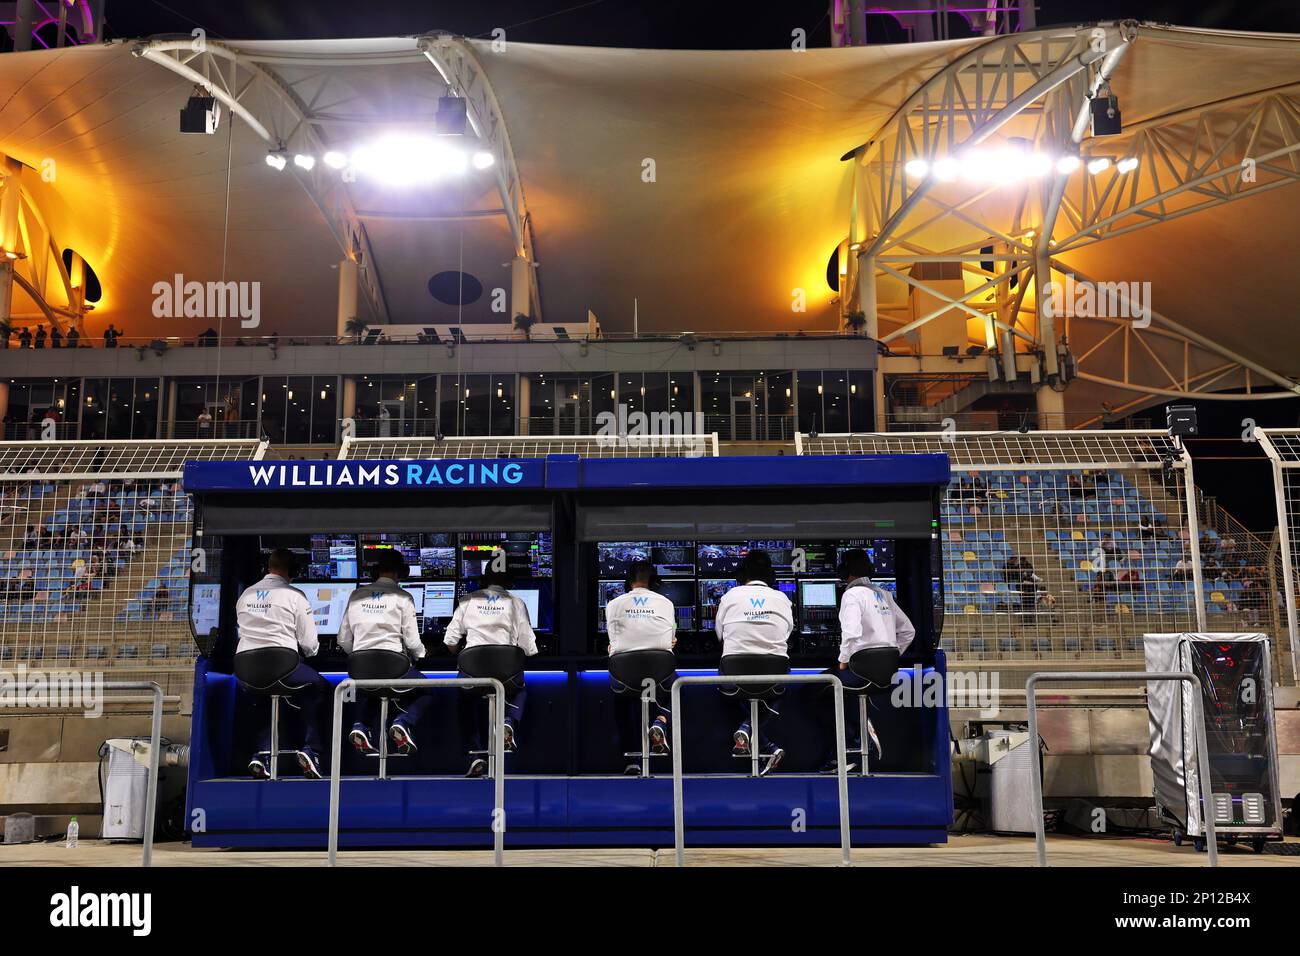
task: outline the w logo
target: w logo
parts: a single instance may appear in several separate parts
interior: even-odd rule
[[[634,605],[640,606],[648,604],[648,597],[642,596],[634,596],[633,601]]]
[[[372,591],[371,596],[372,600],[380,600],[383,595],[383,591]]]
[[[486,594],[486,600],[488,604],[493,604],[497,603],[499,596],[492,593]]]
[[[269,595],[269,590],[259,590],[255,592],[258,600],[266,600]]]
[[[765,598],[751,598],[751,607],[758,609],[763,609],[765,605]]]

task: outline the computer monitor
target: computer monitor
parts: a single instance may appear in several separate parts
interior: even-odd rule
[[[462,576],[473,577],[481,575],[498,550],[505,553],[507,573],[516,578],[550,578],[552,574],[551,536],[549,532],[474,532],[461,535]]]
[[[867,552],[872,561],[875,575],[890,577],[895,576],[895,542],[891,539],[851,539],[838,542],[835,550],[836,558],[836,571],[842,562],[846,552],[853,549],[861,549]]]
[[[317,633],[324,635],[336,635],[341,625],[344,612],[351,594],[356,588],[356,584],[334,583],[323,584],[313,583],[294,585],[308,597]]]
[[[361,536],[361,573],[368,574],[369,568],[381,552],[388,550],[395,550],[401,554],[407,566],[409,575],[414,578],[419,579],[421,575],[421,549],[420,534],[366,534]]]
[[[449,620],[454,615],[456,604],[456,587],[455,582],[430,582],[423,585],[424,593],[423,611],[426,621],[434,621]]]
[[[543,627],[540,616],[540,589],[532,588],[511,589],[511,594],[521,599],[524,603],[528,610],[530,624],[535,630]]]
[[[834,608],[838,607],[837,581],[833,579],[809,579],[800,581],[800,605],[805,608]]]
[[[283,549],[290,551],[294,556],[297,566],[298,575],[310,575],[313,560],[312,537],[307,535],[264,535],[259,537],[259,547],[261,558],[261,568],[264,573],[267,569],[270,556],[274,550]]]
[[[597,586],[598,631],[602,633],[607,632],[607,621],[605,615],[605,609],[609,602],[625,592],[625,584],[623,580],[599,580]]]
[[[696,553],[694,541],[662,541],[652,543],[650,559],[655,566],[656,572],[662,577],[694,577],[696,572]]]
[[[752,540],[747,543],[747,550],[761,550],[767,552],[771,559],[774,570],[778,572],[793,572],[793,554],[796,544],[793,540]]]
[[[803,551],[804,564],[803,569],[804,573],[818,574],[833,573],[837,572],[838,566],[837,560],[838,556],[834,545],[823,542],[802,542],[798,545]]]
[[[300,569],[306,578],[315,581],[354,581],[358,576],[357,536],[345,534],[334,535],[317,534],[310,537],[310,550],[309,565]]]
[[[420,577],[425,580],[448,578],[454,578],[456,574],[456,550],[454,546],[422,546],[419,551]]]
[[[676,628],[681,631],[695,631],[695,591],[694,582],[689,580],[667,580],[660,583],[659,592],[674,604],[676,615]]]
[[[624,578],[633,563],[651,559],[651,546],[649,542],[599,542],[597,546],[597,573],[603,578]]]
[[[701,542],[697,548],[697,563],[698,573],[703,577],[713,577],[734,576],[748,548],[744,543],[723,543]]]
[[[219,629],[219,621],[221,586],[217,583],[196,584],[191,587],[190,606],[191,622],[194,634],[198,637],[206,637],[214,630]]]
[[[716,607],[724,594],[736,585],[736,581],[732,579],[703,579],[698,581],[698,591],[700,612],[699,629],[705,631],[713,629],[716,612]]]

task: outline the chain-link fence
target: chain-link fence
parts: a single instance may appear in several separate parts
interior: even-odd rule
[[[536,458],[554,454],[578,455],[586,458],[662,457],[716,457],[718,453],[718,436],[714,434],[620,435],[619,434],[564,437],[552,436],[478,438],[471,437],[345,438],[339,453],[339,459],[377,460],[386,459],[525,458]]]
[[[256,460],[265,453],[265,445],[257,441],[187,441],[19,442],[0,445],[0,668],[112,670],[115,679],[157,679],[171,695],[187,688],[196,654],[187,623],[192,508],[180,485],[183,463],[189,460]]]
[[[1166,432],[1108,430],[1031,433],[935,433],[799,436],[799,454],[946,453],[954,474],[942,506],[943,644],[955,662],[1019,673],[1035,666],[1113,666],[1116,661],[1141,662],[1144,633],[1195,630],[1269,630],[1274,636],[1265,545],[1219,511],[1214,525],[1201,522],[1188,455]]]

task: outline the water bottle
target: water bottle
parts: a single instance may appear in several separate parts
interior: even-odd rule
[[[67,828],[66,841],[66,848],[71,849],[76,848],[78,844],[79,828],[76,816],[73,816]]]

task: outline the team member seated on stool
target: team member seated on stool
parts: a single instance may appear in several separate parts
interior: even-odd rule
[[[793,629],[793,615],[791,601],[777,586],[771,558],[766,551],[752,550],[741,560],[736,580],[743,583],[729,590],[718,603],[715,618],[715,630],[722,644],[722,656],[739,655],[769,655],[786,659],[783,666],[788,670],[788,638]],[[733,736],[734,744],[733,755],[742,756],[750,754],[752,728],[749,721],[749,702],[734,684],[730,689],[724,686],[722,692],[735,697],[743,719]],[[784,749],[774,744],[769,734],[773,719],[761,720],[759,730],[761,751],[771,754],[760,775],[766,775],[776,769],[785,754]],[[780,715],[768,702],[762,701],[772,719]]]
[[[426,650],[420,639],[414,597],[398,584],[406,570],[405,558],[396,550],[382,550],[373,567],[373,584],[353,590],[343,616],[338,638],[339,645],[346,654],[375,649],[407,654],[413,662],[425,657]],[[412,729],[418,722],[430,699],[428,694],[412,692],[404,698],[405,712],[394,719],[387,731],[399,752],[409,754],[416,750]],[[365,755],[376,751],[371,739],[380,711],[380,700],[373,696],[366,700],[363,719],[354,724],[349,737],[355,748]],[[412,666],[401,679],[418,679],[423,675]]]
[[[609,601],[606,608],[606,618],[610,655],[637,650],[674,650],[676,643],[676,609],[667,597],[652,590],[656,570],[650,561],[640,560],[631,564],[625,579],[625,593]],[[639,694],[623,693],[616,702],[616,717],[623,753],[639,752],[642,746],[640,733],[649,733],[651,753],[664,754],[668,752],[667,735],[669,724],[669,711],[657,699],[650,706],[658,712],[648,728],[639,728],[641,709]],[[633,762],[626,766],[624,774],[634,776],[641,774],[641,764]]]
[[[480,589],[470,594],[458,604],[444,637],[444,643],[455,652],[464,639],[464,649],[480,645],[512,645],[520,647],[526,656],[534,656],[538,651],[525,602],[509,593],[510,578],[507,572],[488,570],[480,577]],[[481,695],[462,688],[458,701],[458,719],[466,751],[481,750],[486,731],[486,712]],[[526,690],[522,686],[506,689],[506,701],[504,750],[509,753],[516,750],[515,738],[526,701]],[[482,777],[487,772],[487,761],[473,756],[467,776]]]
[[[319,644],[309,601],[303,593],[290,585],[297,572],[296,557],[288,549],[275,549],[268,558],[268,574],[242,593],[236,604],[238,638],[237,653],[264,648],[279,647],[296,650],[304,657],[313,657],[319,652]],[[320,702],[331,691],[328,682],[300,659],[296,668],[280,682],[286,686],[300,688],[285,697],[300,711],[303,723],[302,745],[295,753],[305,776],[320,779],[318,711]],[[251,775],[261,778],[270,776],[270,767],[261,760],[261,753],[269,753],[272,761],[279,742],[271,743],[269,722],[260,721],[259,754],[248,764]]]
[[[863,688],[868,682],[850,669],[849,661],[857,651],[874,647],[896,647],[900,654],[906,651],[915,637],[915,627],[895,601],[893,594],[873,583],[874,565],[864,549],[852,549],[845,553],[841,562],[840,575],[846,586],[841,601],[839,616],[841,640],[838,664],[824,672],[836,676],[847,688]],[[858,709],[846,707],[846,725],[850,749],[858,748],[864,728],[856,726],[859,719]],[[880,741],[868,717],[865,730],[877,760],[884,755]],[[826,711],[822,716],[823,739],[833,739],[832,712]],[[826,772],[837,772],[837,760],[833,757],[821,768]]]

